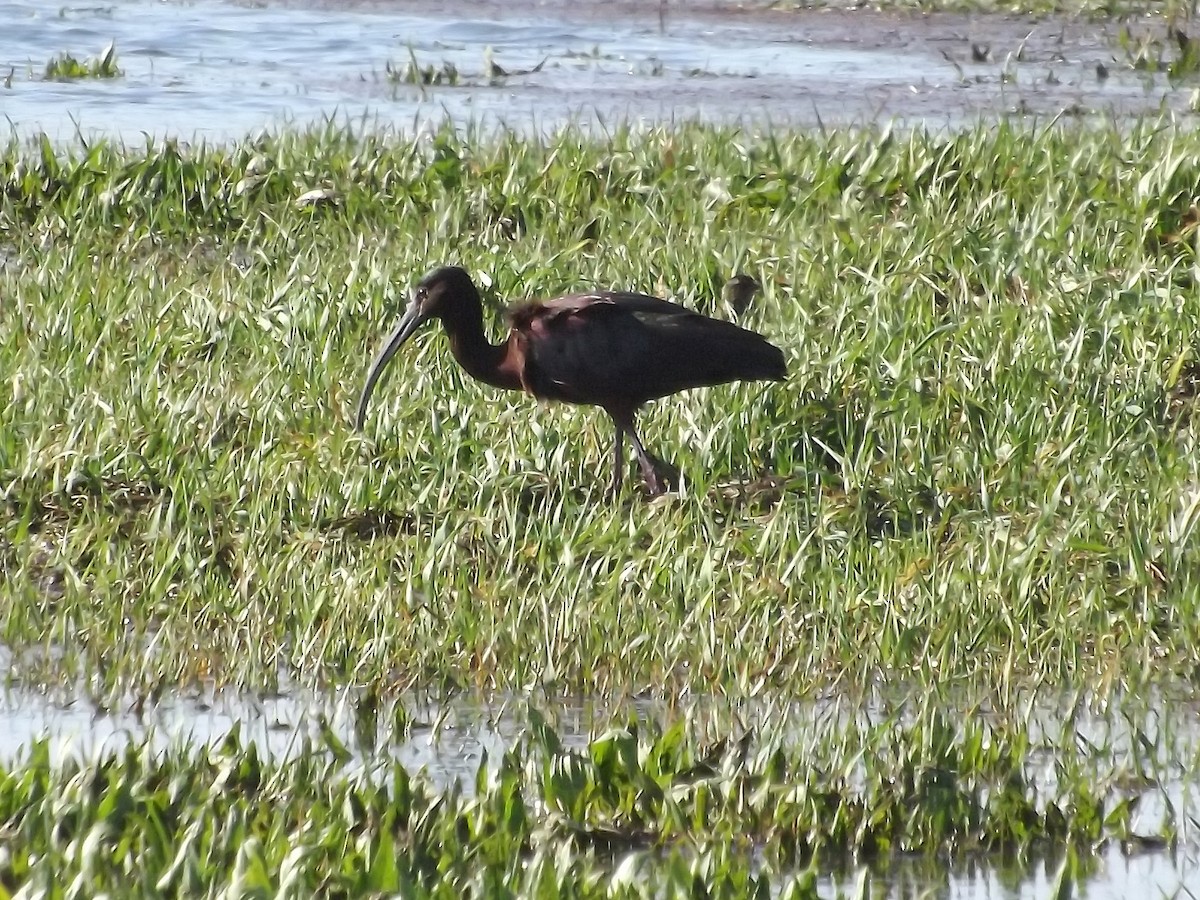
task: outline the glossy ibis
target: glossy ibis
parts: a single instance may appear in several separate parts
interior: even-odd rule
[[[635,431],[635,413],[644,403],[687,389],[743,380],[782,380],[787,376],[783,352],[759,335],[728,322],[710,318],[661,299],[633,292],[596,292],[566,296],[545,302],[526,303],[510,310],[511,331],[504,343],[492,346],[484,334],[481,297],[466,270],[443,266],[419,282],[401,320],[384,343],[369,370],[357,409],[356,426],[361,430],[377,379],[400,346],[431,318],[441,319],[454,357],[471,377],[499,388],[524,391],[538,398],[604,408],[616,427],[612,491],[615,497],[622,483],[624,436],[631,439],[650,494],[665,492],[664,464],[648,453]]]

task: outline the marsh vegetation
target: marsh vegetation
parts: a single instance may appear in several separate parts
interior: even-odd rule
[[[115,43],[109,43],[100,56],[95,58],[80,60],[69,53],[61,53],[46,64],[43,74],[45,80],[65,81],[83,79],[108,79],[120,77],[123,73],[117,64]]]
[[[817,861],[922,853],[1053,853],[1062,883],[1085,876],[1095,848],[1187,846],[1197,757],[1173,711],[1190,709],[1200,650],[1197,261],[1200,136],[1165,119],[1109,128],[992,126],[934,135],[916,131],[754,132],[722,127],[616,128],[603,138],[568,128],[544,138],[457,130],[414,138],[328,127],[219,146],[9,145],[0,161],[0,606],[12,680],[35,689],[80,691],[100,702],[140,701],[196,683],[272,691],[282,676],[361,691],[362,714],[385,730],[404,723],[372,712],[406,690],[505,692],[533,699],[529,732],[466,793],[435,791],[401,765],[364,763],[332,734],[292,761],[266,760],[235,735],[219,747],[53,760],[38,746],[0,777],[4,890],[117,890],[137,871],[141,893],[403,891],[409,894],[641,895],[704,884],[712,896],[780,889],[811,897]],[[416,338],[379,388],[366,436],[351,429],[356,394],[379,333],[397,318],[410,282],[444,261],[465,265],[482,285],[493,337],[505,302],[593,287],[641,288],[723,317],[725,281],[746,272],[762,286],[741,320],[784,348],[792,374],[786,384],[725,386],[660,402],[641,419],[647,441],[683,468],[677,494],[605,502],[610,425],[597,413],[490,392],[462,375],[434,329]],[[840,715],[809,722],[784,713],[712,736],[681,714],[650,722],[615,712],[584,749],[567,749],[535,709],[563,694],[795,702],[826,693],[843,698]],[[1112,709],[1125,737],[1081,741],[1072,725],[1080,709]],[[1050,736],[1029,723],[1029,698],[1067,697],[1060,729]],[[868,722],[855,709],[883,685],[887,704]],[[1122,711],[1158,697],[1150,718]]]

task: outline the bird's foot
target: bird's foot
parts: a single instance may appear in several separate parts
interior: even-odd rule
[[[673,489],[678,485],[680,478],[680,470],[675,466],[650,454],[650,465],[642,465],[643,476],[649,495],[653,497],[661,495]]]
[[[649,497],[656,497],[667,493],[670,489],[668,482],[656,473],[650,475],[645,477],[645,484]]]

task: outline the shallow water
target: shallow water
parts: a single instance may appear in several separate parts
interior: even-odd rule
[[[678,8],[660,21],[655,5],[617,5],[609,15],[598,15],[595,4],[459,3],[451,7],[421,3],[294,5],[132,0],[62,6],[31,0],[0,0],[0,77],[9,76],[0,93],[0,110],[18,136],[45,133],[57,140],[101,134],[140,144],[143,134],[218,141],[240,138],[257,129],[333,119],[409,130],[444,121],[547,131],[567,121],[610,124],[619,120],[663,122],[691,119],[754,123],[831,124],[892,120],[941,127],[982,117],[1123,114],[1187,106],[1188,91],[1132,69],[1103,24],[942,15],[915,18],[858,11],[789,13]],[[113,40],[123,77],[107,80],[47,81],[45,64],[65,51],[82,60],[98,57]],[[421,67],[454,65],[460,83],[422,87],[388,80],[388,67],[403,71],[414,57]],[[489,76],[493,63],[510,75]]]
[[[436,704],[410,700],[384,706],[375,729],[364,731],[360,723],[358,699],[349,693],[322,695],[297,689],[284,693],[263,696],[229,691],[170,696],[141,708],[130,702],[106,711],[81,698],[59,700],[27,691],[10,691],[0,702],[0,765],[17,761],[35,739],[47,740],[52,759],[109,753],[131,743],[149,742],[153,746],[215,747],[236,727],[242,744],[253,744],[265,758],[283,760],[312,746],[323,746],[322,732],[326,727],[363,762],[391,758],[413,772],[422,771],[436,789],[445,789],[457,781],[469,794],[485,751],[493,761],[519,738],[525,727],[518,706],[468,699]],[[579,748],[589,740],[584,708],[564,708],[554,723],[565,746]]]
[[[856,868],[839,877],[820,880],[818,885],[821,896],[857,896],[858,885],[865,877],[871,888],[870,897],[935,898],[942,900],[1040,900],[1053,897],[1061,859],[1043,859],[1024,866],[987,858],[948,869],[921,859],[893,859],[885,865]],[[1200,859],[1194,852],[1176,855],[1160,852],[1126,855],[1116,846],[1099,853],[1094,874],[1078,883],[1073,896],[1094,900],[1125,900],[1195,896],[1200,887]]]
[[[103,711],[82,698],[58,700],[21,688],[0,697],[0,766],[19,760],[34,739],[46,739],[52,758],[112,753],[131,742],[149,741],[153,746],[215,746],[236,727],[242,744],[253,743],[265,757],[281,759],[323,743],[322,731],[327,728],[362,762],[397,760],[441,790],[455,783],[469,796],[485,753],[493,766],[528,728],[525,700],[461,697],[447,702],[409,697],[379,706],[376,728],[362,728],[360,698],[352,691],[323,694],[289,687],[285,693],[263,696],[225,690],[170,696],[139,711],[134,703]],[[1178,699],[1156,697],[1131,709],[1096,713],[1072,708],[1072,703],[1041,702],[1028,712],[1032,739],[1053,745],[1067,732],[1103,751],[1115,767],[1124,767],[1137,742],[1156,746],[1164,798],[1181,810],[1194,805],[1194,788],[1181,765],[1200,752],[1200,723]],[[864,880],[874,896],[951,898],[955,900],[1035,899],[1053,896],[1061,859],[1039,858],[1021,863],[989,855],[951,866],[921,857],[898,856],[863,864],[846,863],[817,881],[821,896],[855,896]],[[777,726],[783,720],[796,735],[853,718],[861,725],[895,718],[896,710],[877,697],[859,705],[838,699],[790,704],[739,704],[696,698],[670,707],[649,701],[628,701],[616,708],[577,701],[537,703],[565,746],[578,750],[614,719],[630,714],[662,722],[683,714],[715,735]],[[1076,897],[1101,898],[1195,896],[1200,890],[1200,846],[1186,834],[1180,849],[1125,854],[1119,846],[1108,846],[1091,864],[1094,870],[1077,885]],[[1145,796],[1133,824],[1135,833],[1154,834],[1163,811],[1162,801]],[[1054,762],[1049,756],[1038,782],[1053,792]]]

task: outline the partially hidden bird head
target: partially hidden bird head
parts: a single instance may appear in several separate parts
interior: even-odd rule
[[[383,344],[369,370],[360,398],[354,425],[360,431],[364,424],[369,399],[380,376],[399,348],[426,322],[434,318],[446,321],[469,314],[471,305],[479,306],[479,295],[468,273],[460,267],[446,266],[435,270],[423,278],[414,288],[411,299],[399,322]]]
[[[747,310],[754,297],[761,290],[762,284],[754,277],[744,273],[739,273],[732,276],[726,283],[723,290],[724,299],[730,306],[735,314],[740,316]]]

